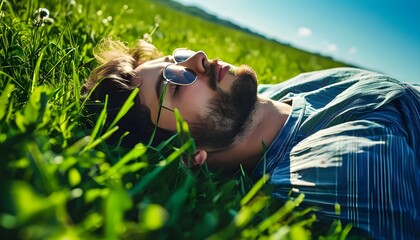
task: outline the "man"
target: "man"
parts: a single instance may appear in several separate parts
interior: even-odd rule
[[[402,83],[380,74],[357,69],[346,68],[334,69],[302,74],[293,79],[277,85],[257,85],[257,77],[253,70],[245,65],[236,67],[218,60],[209,60],[204,52],[178,49],[171,56],[161,57],[154,46],[140,40],[135,47],[129,49],[122,43],[108,39],[102,43],[96,56],[101,65],[93,71],[89,80],[84,87],[85,94],[91,92],[90,99],[104,101],[108,94],[108,120],[112,120],[134,88],[140,88],[134,106],[119,123],[120,132],[115,135],[115,140],[122,136],[126,147],[141,141],[148,142],[157,125],[154,145],[166,139],[176,131],[176,122],[173,112],[176,107],[189,125],[197,146],[197,151],[193,157],[193,165],[201,165],[206,163],[211,167],[235,171],[241,165],[257,179],[265,173],[271,174],[270,183],[277,187],[273,195],[280,199],[288,199],[290,191],[305,193],[305,203],[309,206],[318,206],[320,218],[338,218],[363,230],[375,238],[415,238],[420,232],[416,227],[420,224],[420,122],[420,94],[418,88]],[[339,204],[342,212],[337,216],[335,208]],[[122,133],[131,132],[126,136]]]

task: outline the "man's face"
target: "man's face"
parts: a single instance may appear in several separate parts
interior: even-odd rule
[[[199,51],[186,61],[178,64],[194,71],[197,75],[197,79],[193,84],[186,86],[181,86],[169,83],[164,98],[158,124],[159,127],[176,132],[176,122],[173,112],[169,110],[177,108],[184,120],[188,122],[191,127],[191,133],[196,140],[198,146],[205,146],[219,149],[228,145],[234,141],[235,137],[242,133],[244,126],[249,119],[255,104],[257,86],[255,73],[247,66],[234,67],[221,61],[209,61],[204,52]],[[165,66],[174,63],[172,55],[147,62],[136,68],[136,75],[134,83],[140,86],[140,101],[150,109],[152,121],[156,124],[158,118],[160,94],[163,92],[164,80],[162,73]]]

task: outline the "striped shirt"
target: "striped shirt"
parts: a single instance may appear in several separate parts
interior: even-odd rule
[[[278,101],[292,100],[292,111],[284,126],[267,150],[265,159],[261,160],[252,174],[256,179],[266,173],[271,175],[269,183],[276,186],[273,196],[280,199],[289,199],[291,193],[305,193],[304,206],[314,206],[318,208],[317,215],[319,219],[339,219],[345,224],[350,224],[368,233],[372,238],[411,239],[420,238],[420,87],[399,82],[385,75],[353,68],[337,68],[302,74],[288,81],[275,85],[259,85],[259,93]],[[340,205],[341,213],[335,210],[336,203]]]

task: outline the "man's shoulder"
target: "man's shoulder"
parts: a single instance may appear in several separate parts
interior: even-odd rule
[[[383,79],[391,79],[389,77],[377,72],[357,68],[343,67],[338,68],[334,68],[302,73],[290,79],[280,83],[274,84],[260,84],[258,89],[259,93],[268,97],[276,99],[285,94],[296,93],[294,94],[313,91],[325,87],[342,84],[348,84],[350,85],[356,82],[363,80],[376,79],[374,80]]]
[[[268,87],[279,86],[287,87],[288,86],[303,84],[320,81],[325,81],[325,79],[333,81],[338,81],[356,77],[369,76],[384,76],[383,74],[376,72],[358,68],[342,67],[338,67],[340,68],[335,68],[325,69],[308,72],[301,73],[296,76],[292,78],[276,84],[261,84],[261,89],[267,89]]]

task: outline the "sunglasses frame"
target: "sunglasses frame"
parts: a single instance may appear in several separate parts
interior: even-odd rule
[[[184,69],[195,76],[194,80],[188,83],[183,83],[177,82],[168,78],[166,72],[168,68],[168,67],[176,65],[174,66],[176,66],[180,63],[186,62],[187,61],[197,53],[195,51],[189,50],[185,48],[178,48],[174,50],[172,55],[175,63],[168,64],[165,68],[164,68],[162,73],[165,80],[165,83],[171,83],[176,85],[187,86],[193,84],[197,79],[197,73],[193,70],[189,68],[184,67]],[[181,61],[177,61],[176,56],[176,52],[182,50],[191,52],[191,56],[187,57],[186,59]]]
[[[177,48],[173,51],[172,55],[174,58],[175,63],[182,63],[188,61],[193,55],[197,53],[196,51],[190,50],[186,48]],[[177,51],[185,51],[190,52],[193,54],[184,60],[182,61],[177,61],[175,57]]]

